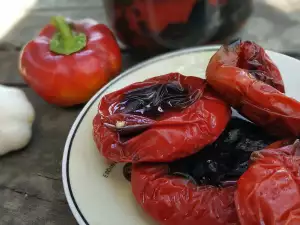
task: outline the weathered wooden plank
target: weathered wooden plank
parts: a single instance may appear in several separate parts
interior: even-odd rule
[[[64,224],[73,225],[77,224],[75,220],[72,216],[68,207],[66,203],[52,201],[48,201],[33,197],[31,197],[23,193],[8,189],[4,189],[0,188],[0,224],[7,225],[55,225]]]
[[[18,64],[19,52],[17,51],[1,51],[0,49],[0,84],[15,85],[19,86],[25,84],[23,79],[22,78],[19,74],[18,68]],[[123,63],[122,64],[123,71],[127,68],[137,63],[138,60],[134,58],[128,53],[123,53],[122,56]]]
[[[0,51],[0,84],[6,84],[13,85],[24,84],[24,82],[20,75],[19,76],[18,65],[19,52],[17,51]]]

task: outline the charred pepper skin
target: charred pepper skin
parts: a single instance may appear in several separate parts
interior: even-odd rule
[[[200,151],[188,157],[169,163],[169,175],[187,175],[195,181],[199,185],[211,185],[224,187],[229,183],[234,184],[245,171],[247,170],[251,153],[263,149],[276,141],[278,139],[270,135],[263,131],[261,128],[250,122],[238,117],[232,117],[225,129],[215,142],[206,146]]]
[[[48,24],[41,30],[37,37],[27,43],[20,53],[19,68],[20,73],[23,78],[34,91],[48,103],[64,107],[85,103],[104,85],[121,71],[121,53],[115,38],[110,30],[104,25],[90,19],[86,19],[78,21],[70,21],[67,23],[64,18],[58,17],[53,17],[54,24]]]

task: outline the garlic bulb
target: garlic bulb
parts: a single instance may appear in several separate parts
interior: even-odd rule
[[[8,87],[0,84],[0,155],[3,155],[9,152],[19,150],[25,147],[29,142],[31,138],[32,134],[32,125],[34,121],[35,117],[35,112],[33,107],[22,90],[14,87]]]

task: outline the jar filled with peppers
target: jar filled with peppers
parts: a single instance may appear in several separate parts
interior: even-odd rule
[[[125,45],[134,51],[147,55],[154,55],[162,52],[199,45],[221,43],[233,37],[243,26],[251,14],[253,4],[253,0],[160,0],[104,0],[108,20],[120,41]]]

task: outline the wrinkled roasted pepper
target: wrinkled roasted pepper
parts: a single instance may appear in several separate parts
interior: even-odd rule
[[[154,77],[141,82],[134,83],[117,91],[107,94],[101,99],[98,112],[93,121],[94,135],[94,139],[101,154],[110,160],[118,162],[163,162],[170,161],[190,155],[198,151],[203,147],[215,141],[225,128],[231,116],[231,111],[229,106],[216,95],[214,91],[208,86],[205,80],[195,77],[182,75],[178,73],[171,73],[165,75]]]
[[[300,224],[300,177],[299,172],[300,164],[300,160],[299,156],[300,152],[300,145],[298,139],[294,143],[286,146],[276,147],[282,145],[282,143],[273,144],[272,147],[252,154],[252,158],[253,162],[249,169],[242,175],[238,182],[237,190],[235,196],[235,202],[241,225],[255,225],[259,224],[274,225],[293,225]]]
[[[296,137],[300,135],[300,118],[299,114],[300,108],[300,103],[284,94],[285,90],[283,81],[279,70],[266,53],[263,48],[252,42],[248,41],[242,41],[238,41],[229,45],[222,46],[212,57],[207,68],[206,73],[207,82],[221,95],[223,99],[245,117],[253,122],[257,125],[262,127],[271,133],[282,138],[291,137]]]
[[[150,215],[162,225],[197,225],[201,224],[218,225],[239,225],[234,202],[235,185],[222,188],[211,186],[199,186],[188,180],[183,178],[169,175],[169,169],[167,165],[159,164],[148,164],[134,164],[133,167],[131,181],[133,193],[137,201],[146,213]]]
[[[20,54],[19,69],[22,76],[31,88],[47,102],[61,106],[69,106],[84,103],[112,78],[116,76],[121,70],[121,55],[120,50],[115,38],[110,30],[104,24],[98,24],[95,20],[88,19],[67,22],[63,17],[58,16],[53,18],[52,23],[45,26],[36,38],[27,43]]]

